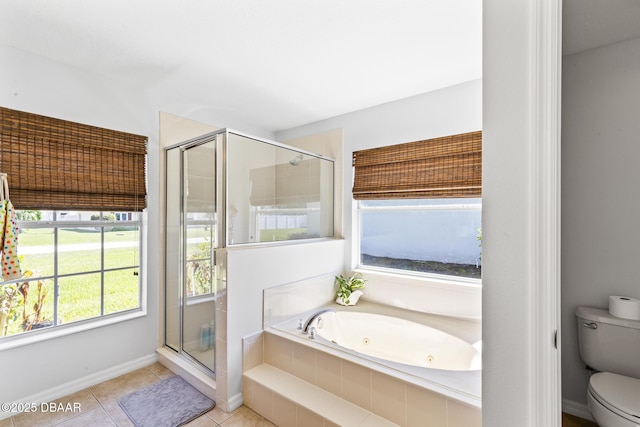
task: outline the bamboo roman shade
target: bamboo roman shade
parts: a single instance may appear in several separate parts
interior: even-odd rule
[[[15,207],[21,209],[116,211],[142,211],[146,206],[145,166],[147,147],[147,137],[81,124],[0,107],[0,171],[7,173],[11,190],[11,198]]]
[[[373,199],[422,198],[446,198],[481,197],[482,181],[482,131],[474,132],[357,151],[353,153],[353,165],[355,169],[353,192],[353,198],[358,200]]]

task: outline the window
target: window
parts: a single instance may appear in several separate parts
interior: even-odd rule
[[[8,109],[0,107],[0,170],[7,178],[10,190],[9,198],[14,207],[17,223],[19,273],[8,274],[0,280],[0,337],[94,319],[141,309],[142,289],[138,272],[140,265],[142,212],[146,206],[146,137]]]
[[[360,227],[360,266],[384,268],[480,279],[481,275],[481,198],[468,198],[466,199],[418,199],[366,200],[358,202],[358,215]]]
[[[133,212],[134,221],[113,221],[114,214],[105,212],[39,211],[17,211],[18,220],[20,260],[23,278],[3,284],[3,290],[14,294],[14,302],[6,301],[7,315],[1,336],[8,336],[43,328],[71,323],[140,308],[140,279],[138,274],[140,246],[140,215]]]
[[[481,131],[463,134],[354,152],[353,161],[355,169],[353,195],[357,202],[359,234],[358,245],[359,267],[400,270],[404,272],[435,274],[475,279],[481,279]]]
[[[320,215],[320,208],[319,204],[310,203],[305,206],[298,207],[268,206],[259,206],[254,208],[256,225],[255,228],[259,232],[260,242],[291,240],[320,237],[320,234],[314,234],[309,225],[310,218],[313,222],[314,216]]]

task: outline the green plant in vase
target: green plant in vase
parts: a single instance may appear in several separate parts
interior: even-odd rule
[[[335,277],[335,282],[337,286],[336,301],[338,304],[345,305],[355,305],[360,297],[364,293],[360,290],[365,287],[366,280],[362,277],[361,273],[356,273],[352,276],[346,276],[340,275]]]

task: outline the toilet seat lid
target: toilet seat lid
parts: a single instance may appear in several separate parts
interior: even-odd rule
[[[640,423],[640,379],[633,378],[606,372],[600,372],[591,376],[590,383],[590,388],[604,404],[605,403],[623,413],[636,419]]]

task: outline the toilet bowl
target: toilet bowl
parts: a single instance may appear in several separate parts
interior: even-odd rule
[[[590,376],[587,394],[587,405],[593,417],[600,427],[640,427],[640,321],[617,318],[603,309],[584,307],[577,307],[576,312],[580,356],[590,370],[598,372]]]
[[[587,400],[589,410],[600,427],[640,427],[640,379],[637,379],[606,372],[601,372],[592,375],[589,384]]]

